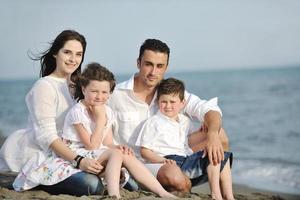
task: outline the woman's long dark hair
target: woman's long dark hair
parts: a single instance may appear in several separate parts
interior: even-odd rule
[[[82,60],[79,66],[72,74],[73,77],[73,75],[78,76],[81,72],[81,66],[84,60],[84,58],[86,47],[86,41],[84,36],[73,30],[64,30],[57,36],[53,42],[50,42],[50,48],[40,54],[42,55],[35,58],[30,58],[37,61],[38,60],[40,61],[41,67],[40,73],[40,77],[43,77],[51,74],[56,68],[56,59],[53,55],[57,55],[59,50],[64,46],[67,41],[72,40],[76,40],[80,42],[83,48]]]

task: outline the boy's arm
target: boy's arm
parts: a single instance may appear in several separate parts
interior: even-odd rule
[[[147,161],[153,163],[164,163],[166,159],[166,158],[160,156],[155,153],[151,150],[147,148],[143,147],[141,147],[140,152],[142,157]]]

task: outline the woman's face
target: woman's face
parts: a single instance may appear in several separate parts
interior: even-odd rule
[[[57,55],[53,55],[56,59],[56,68],[54,72],[52,73],[59,77],[65,78],[67,77],[75,71],[79,66],[82,60],[83,54],[83,49],[82,45],[79,41],[75,40],[68,40],[64,45],[58,52]]]

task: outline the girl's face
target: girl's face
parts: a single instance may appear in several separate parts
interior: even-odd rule
[[[103,81],[91,80],[87,86],[84,88],[83,86],[82,90],[84,97],[84,101],[87,106],[91,106],[102,105],[106,103],[109,98],[110,92],[110,83],[107,81]]]
[[[54,72],[52,73],[59,77],[64,78],[65,78],[74,72],[79,66],[82,60],[83,54],[83,49],[82,45],[79,41],[75,40],[68,40],[64,45],[58,52],[57,55],[53,55],[56,59],[56,68]]]

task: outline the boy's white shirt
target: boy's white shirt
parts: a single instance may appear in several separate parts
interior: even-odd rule
[[[151,150],[158,155],[163,157],[167,155],[179,155],[184,156],[192,154],[193,152],[188,145],[188,135],[195,131],[195,130],[190,119],[182,114],[178,114],[178,122],[166,116],[159,111],[155,115],[151,117],[145,122],[137,139],[136,146],[144,147]]]
[[[135,97],[133,89],[134,85],[134,74],[130,79],[117,85],[113,93],[110,97],[108,106],[109,105],[113,111],[116,118],[116,122],[113,126],[114,139],[117,144],[123,144],[128,146],[132,148],[135,152],[138,157],[140,154],[139,148],[135,145],[142,126],[145,121],[150,117],[157,113],[158,109],[157,100],[157,96],[156,91],[153,100],[149,105]],[[217,98],[210,99],[209,101],[203,100],[196,96],[185,91],[185,99],[186,105],[183,110],[183,113],[191,118],[196,119],[201,122],[205,121],[204,120],[204,116],[208,111],[213,110],[223,114],[217,104],[218,100]]]

